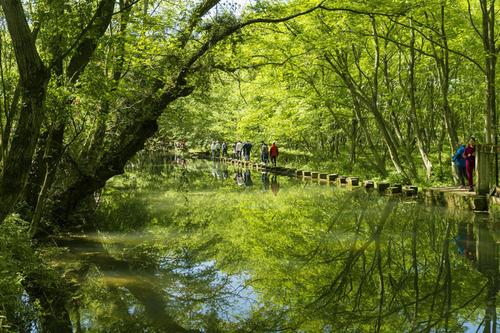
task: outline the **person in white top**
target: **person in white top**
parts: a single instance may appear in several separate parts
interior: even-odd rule
[[[211,146],[210,144],[211,156],[213,160],[215,157],[215,152],[216,146],[215,141],[212,141]]]
[[[238,141],[236,145],[236,156],[237,156],[236,158],[240,160],[241,158],[242,151],[243,145],[244,144],[240,141]]]

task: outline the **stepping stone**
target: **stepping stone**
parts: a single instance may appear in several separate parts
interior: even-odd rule
[[[484,195],[475,195],[473,199],[474,211],[488,211],[488,200],[486,196]]]
[[[375,187],[375,185],[373,181],[369,180],[367,181],[365,181],[364,184],[364,188],[367,189],[374,189]]]
[[[385,182],[382,182],[377,184],[377,188],[379,192],[383,192],[390,187],[390,184]]]
[[[338,178],[338,174],[329,174],[328,176],[328,180],[332,182],[333,182]]]
[[[416,196],[418,193],[418,187],[416,186],[407,186],[403,188],[403,194],[405,194],[405,196]]]
[[[348,180],[348,184],[352,186],[359,186],[359,178],[357,177],[349,177]]]
[[[337,180],[337,183],[341,185],[346,185],[347,183],[347,177],[345,176],[339,176]]]

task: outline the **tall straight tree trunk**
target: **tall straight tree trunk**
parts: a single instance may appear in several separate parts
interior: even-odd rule
[[[351,92],[354,107],[353,108],[356,118],[359,123],[361,129],[367,141],[369,149],[372,153],[375,160],[375,166],[377,170],[383,177],[387,177],[387,172],[385,162],[380,153],[373,142],[371,134],[369,130],[368,124],[362,114],[360,104],[356,95]]]
[[[485,56],[485,79],[487,88],[486,91],[486,110],[485,133],[485,144],[491,144],[498,145],[498,135],[496,109],[496,87],[495,83],[496,77],[496,69],[497,55],[495,29],[495,0],[480,0],[480,4],[482,15],[482,39]],[[498,185],[498,157],[496,152],[495,157],[495,184]]]
[[[455,116],[449,102],[450,78],[449,58],[448,41],[445,25],[445,6],[443,3],[440,8],[440,37],[442,45],[438,53],[438,51],[431,35],[431,45],[434,58],[439,79],[441,94],[441,101],[443,114],[442,115],[449,142],[452,150],[458,146],[459,141],[455,125]]]
[[[376,22],[374,16],[370,17],[372,25],[374,49],[373,76],[372,96],[371,97],[370,109],[372,112],[378,125],[379,129],[382,133],[384,140],[386,144],[392,161],[398,173],[407,181],[409,181],[409,179],[400,160],[397,148],[388,130],[378,106],[378,97],[379,93],[378,78],[380,66],[380,50],[378,34]]]
[[[351,121],[351,127],[352,131],[351,140],[350,161],[351,165],[354,165],[356,162],[356,153],[358,133],[357,128],[358,130],[358,121],[354,117]]]
[[[417,142],[417,146],[423,163],[426,170],[426,177],[428,181],[431,177],[432,169],[432,164],[430,160],[426,149],[424,145],[424,138],[423,131],[420,125],[420,120],[417,114],[416,92],[415,71],[416,62],[415,39],[415,33],[413,29],[411,29],[410,50],[409,75],[409,86],[408,92],[410,100],[410,118],[413,126],[415,130],[415,134]],[[412,23],[410,20],[410,26]]]

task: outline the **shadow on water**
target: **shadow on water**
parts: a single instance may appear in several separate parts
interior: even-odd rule
[[[113,180],[101,199],[97,233],[68,236],[57,240],[58,245],[67,250],[52,258],[51,266],[60,268],[78,287],[72,297],[79,301],[71,303],[71,321],[75,331],[104,332],[296,332],[496,332],[497,326],[499,274],[498,247],[500,232],[495,218],[448,212],[412,201],[397,200],[362,191],[349,191],[330,186],[299,182],[295,179],[245,169],[231,168],[220,163],[167,158],[162,166],[151,168],[143,161],[131,166],[126,174]]]

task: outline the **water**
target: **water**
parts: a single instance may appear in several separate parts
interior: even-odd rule
[[[280,176],[264,175],[257,171],[239,170],[205,161],[178,160],[175,164],[164,158],[134,163],[126,174],[112,180],[100,198],[99,231],[82,235],[70,235],[57,241],[66,250],[53,257],[52,265],[63,269],[78,287],[72,318],[73,326],[91,332],[280,332],[493,332],[498,328],[496,297],[499,285],[498,246],[500,231],[494,219],[422,205],[414,200],[395,200],[361,190],[353,191]]]

